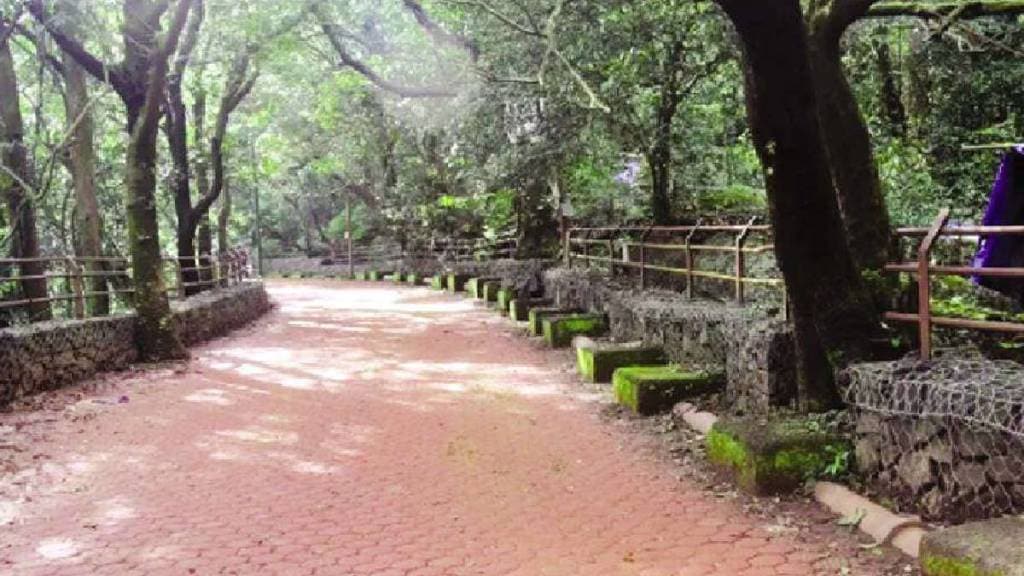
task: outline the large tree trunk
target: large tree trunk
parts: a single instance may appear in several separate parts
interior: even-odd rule
[[[75,227],[75,255],[86,260],[102,257],[103,249],[102,222],[96,192],[95,175],[94,122],[90,104],[85,72],[74,59],[64,54],[63,61],[66,90],[66,108],[67,122],[72,135],[69,141],[70,169],[75,197],[74,217]],[[95,294],[87,299],[87,308],[90,315],[107,315],[110,310],[110,300],[106,278],[102,275],[108,268],[103,262],[92,260],[81,267],[90,275],[85,283],[88,291]]]
[[[167,137],[173,168],[170,179],[177,219],[177,263],[181,268],[181,279],[185,286],[185,293],[188,297],[199,292],[195,239],[195,226],[191,194],[191,179],[188,150],[186,110],[182,95],[181,77],[173,77],[168,81],[167,115]]]
[[[651,194],[651,206],[653,223],[657,225],[669,225],[672,220],[671,200],[672,192],[671,147],[669,142],[663,142],[659,140],[645,155],[651,174],[652,187]]]
[[[846,238],[822,137],[805,25],[799,0],[716,0],[726,11],[738,31],[743,48],[747,108],[756,148],[763,164],[778,259],[792,303],[798,358],[800,401],[805,409],[824,409],[840,404],[833,372],[837,365],[866,356],[868,344],[878,329],[878,318],[858,273]]]
[[[841,211],[842,221],[854,260],[859,269],[881,270],[888,258],[891,239],[891,227],[867,126],[842,66],[840,40],[847,27],[868,9],[869,2],[859,2],[860,10],[853,13],[839,13],[839,8],[850,8],[851,2],[830,2],[828,7],[811,11],[809,51],[814,89],[817,93],[818,116],[825,148]]]
[[[547,170],[540,168],[523,183],[519,196],[518,225],[517,235],[518,245],[516,259],[536,259],[545,257],[545,248],[556,240],[557,228],[549,199],[552,188],[548,178],[544,174]]]
[[[6,37],[0,43],[0,159],[3,169],[0,173],[0,189],[9,210],[12,239],[10,253],[13,258],[30,260],[19,264],[20,275],[28,278],[19,282],[23,297],[32,301],[27,307],[32,321],[42,321],[52,318],[51,307],[48,298],[45,263],[38,261],[40,251],[31,183],[35,179],[23,139],[24,129],[17,78],[9,43]]]

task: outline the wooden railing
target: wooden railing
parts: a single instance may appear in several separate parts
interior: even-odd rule
[[[885,316],[889,321],[918,324],[921,359],[928,360],[932,356],[932,330],[934,326],[981,331],[1024,334],[1024,324],[1013,322],[974,320],[969,319],[935,316],[932,310],[932,277],[945,275],[973,277],[1016,278],[1024,279],[1024,268],[1010,267],[994,267],[984,268],[972,266],[933,264],[933,251],[937,242],[944,237],[978,237],[982,239],[999,236],[1024,236],[1024,226],[948,226],[950,210],[944,209],[929,228],[901,228],[896,231],[897,238],[921,238],[916,261],[891,263],[886,266],[886,271],[892,273],[905,273],[915,276],[918,284],[918,309],[915,314],[895,311],[887,312]]]
[[[513,234],[502,234],[495,238],[459,239],[444,238],[432,240],[430,250],[434,255],[458,261],[488,260],[514,257],[518,250],[518,238]]]
[[[132,283],[130,259],[120,257],[103,257],[89,258],[70,256],[48,256],[36,258],[0,258],[0,314],[41,305],[51,306],[65,304],[65,313],[55,315],[82,319],[89,315],[88,301],[103,298],[120,301],[126,309],[131,307],[131,298],[135,291]],[[163,258],[165,280],[169,297],[184,299],[188,294],[212,288],[237,284],[251,274],[245,253],[232,251],[218,256],[202,256],[196,259]],[[25,296],[21,286],[24,282],[33,280],[46,282],[46,298],[32,298]],[[25,274],[21,272],[30,263],[34,269],[42,268],[43,273]],[[96,284],[102,284],[104,289],[96,289]],[[189,276],[194,276],[195,280],[185,281]],[[14,295],[4,299],[3,294]]]
[[[647,288],[649,272],[659,272],[686,277],[686,297],[693,298],[696,278],[732,283],[734,300],[741,305],[747,300],[746,288],[750,285],[771,286],[781,291],[783,317],[788,315],[784,281],[777,277],[755,277],[747,271],[747,260],[750,255],[774,252],[774,244],[748,245],[749,236],[756,233],[770,238],[771,230],[769,226],[757,224],[752,220],[742,225],[706,224],[698,223],[691,226],[572,228],[566,233],[564,252],[566,263],[570,268],[579,260],[589,265],[604,264],[612,276],[620,269],[636,269],[640,289]],[[725,255],[732,258],[732,274],[701,267],[701,255],[710,253]],[[728,245],[700,243],[703,236],[729,234],[733,241]],[[670,265],[660,262],[666,253],[683,253],[683,265]],[[649,241],[652,236],[674,238],[669,240]],[[630,256],[634,251],[638,255],[635,261]],[[621,250],[622,256],[616,256]]]

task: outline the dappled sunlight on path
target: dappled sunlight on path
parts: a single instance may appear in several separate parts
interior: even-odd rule
[[[773,536],[733,503],[717,501],[671,477],[663,464],[644,459],[618,431],[602,422],[593,403],[570,387],[571,380],[553,364],[551,355],[514,336],[504,321],[464,300],[422,289],[334,282],[273,283],[270,288],[279,309],[255,329],[201,348],[185,372],[168,374],[83,424],[67,425],[54,435],[53,459],[27,477],[19,497],[0,499],[0,574],[175,574],[568,575],[805,575],[823,566],[829,550],[804,548],[784,536]]]

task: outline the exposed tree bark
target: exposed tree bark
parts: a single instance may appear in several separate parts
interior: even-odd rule
[[[206,197],[210,190],[208,155],[207,155],[205,130],[206,120],[206,92],[201,88],[196,91],[193,98],[194,144],[197,153],[195,174],[196,186],[199,197]],[[213,271],[209,269],[212,264],[213,244],[209,213],[198,215],[197,236],[197,244],[200,265],[203,269],[200,274],[201,280],[210,286],[214,276]]]
[[[74,216],[74,247],[76,256],[87,259],[103,257],[102,219],[96,194],[95,172],[96,168],[94,141],[95,126],[85,71],[74,59],[65,53],[62,58],[62,69],[66,87],[65,94],[66,120],[69,130],[69,165],[75,197]],[[97,261],[85,263],[83,270],[91,274],[84,283],[88,291],[96,294],[86,300],[88,313],[95,316],[108,314],[110,310],[110,300],[107,280],[101,274],[109,268],[104,263]],[[78,33],[72,26],[81,12],[78,0],[64,0],[62,8],[68,10],[69,33]]]
[[[791,298],[797,343],[800,401],[805,409],[825,409],[840,403],[832,370],[845,362],[866,357],[868,344],[879,329],[878,317],[855,266],[853,255],[844,235],[842,221],[822,135],[811,68],[808,38],[799,0],[716,0],[725,10],[739,34],[743,50],[747,108],[755,145],[764,168],[777,256]]]
[[[515,258],[520,259],[536,259],[545,257],[546,248],[558,242],[557,228],[550,200],[551,189],[553,176],[549,176],[549,170],[539,165],[534,174],[528,175],[520,188],[518,203],[518,220],[517,233],[518,247]]]
[[[138,314],[136,338],[142,360],[162,360],[187,357],[187,353],[174,329],[164,281],[156,206],[156,167],[159,126],[168,70],[168,58],[174,53],[186,23],[192,0],[177,0],[167,33],[158,38],[162,18],[169,8],[167,0],[122,0],[124,58],[117,66],[109,66],[87,51],[79,40],[54,24],[47,13],[43,0],[29,0],[28,9],[45,27],[60,47],[94,77],[111,85],[121,98],[126,110],[128,139],[126,166],[126,185],[127,225],[133,272],[135,308]]]
[[[177,220],[177,256],[186,295],[191,296],[201,291],[203,287],[199,285],[200,276],[195,246],[196,232],[195,214],[192,205],[191,172],[188,145],[187,120],[187,110],[184,102],[182,85],[185,73],[198,39],[204,16],[204,0],[194,0],[191,17],[167,81],[166,130],[168,145],[173,167],[170,180]]]
[[[226,182],[222,182],[222,192],[220,196],[220,208],[217,220],[217,231],[218,253],[225,256],[231,249],[228,228],[232,210],[232,201],[230,189]],[[311,252],[311,241],[307,235],[307,250]]]
[[[16,73],[10,47],[6,26],[0,26],[0,164],[0,191],[8,207],[12,238],[10,249],[10,257],[22,259],[39,259],[40,251],[34,203],[32,199],[34,174],[24,142],[24,125],[20,108],[21,102]],[[50,303],[46,300],[48,296],[45,264],[37,260],[20,263],[20,275],[27,278],[19,282],[23,297],[32,301],[27,307],[32,321],[48,320],[52,316]]]
[[[847,28],[864,14],[876,0],[820,0],[812,3],[809,19],[810,55],[821,129],[847,237],[855,262],[860,269],[881,270],[888,259],[891,237],[891,226],[871,143],[870,133],[842,66],[840,41]]]

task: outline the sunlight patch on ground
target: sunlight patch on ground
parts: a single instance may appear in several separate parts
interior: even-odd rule
[[[98,514],[103,520],[105,525],[111,525],[119,523],[125,520],[137,518],[137,511],[122,498],[113,499],[97,503]]]
[[[50,538],[40,542],[36,549],[37,554],[45,558],[51,560],[66,559],[74,556],[80,551],[77,545],[72,539],[62,538]]]
[[[244,429],[236,430],[224,430],[216,431],[215,434],[222,437],[229,438],[246,442],[251,442],[259,444],[274,444],[293,445],[297,443],[299,439],[299,435],[293,432],[277,431],[257,426],[251,426]]]
[[[18,518],[19,510],[21,506],[19,502],[3,500],[0,500],[0,526],[2,526],[13,523]]]
[[[195,392],[184,397],[185,400],[190,402],[211,404],[219,406],[226,406],[233,405],[234,401],[226,397],[226,391],[217,389],[204,389]]]

